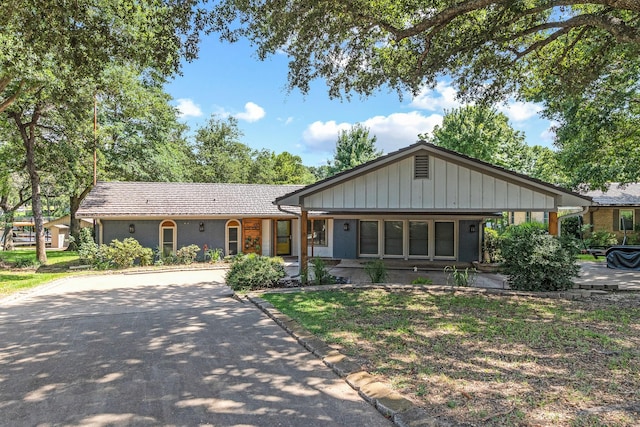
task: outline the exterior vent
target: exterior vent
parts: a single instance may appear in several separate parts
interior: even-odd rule
[[[416,155],[414,159],[414,179],[429,179],[429,155]]]

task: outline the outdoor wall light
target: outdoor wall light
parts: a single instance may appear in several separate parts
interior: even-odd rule
[[[349,231],[350,227],[350,224],[347,222],[346,221],[343,225],[343,230],[345,231]]]
[[[471,224],[469,227],[469,232],[471,233],[475,233],[476,231],[476,226],[475,224]]]
[[[135,231],[135,226],[134,224],[130,224],[129,227],[129,233],[134,233]]]
[[[199,225],[199,230],[200,232],[204,232],[205,229],[204,222],[200,222]]]

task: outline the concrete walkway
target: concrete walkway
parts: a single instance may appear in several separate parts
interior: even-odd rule
[[[606,262],[596,262],[584,261],[579,263],[581,267],[579,277],[574,279],[576,285],[617,285],[619,291],[640,291],[640,271],[619,270],[607,268]],[[418,265],[414,270],[408,263],[406,268],[387,268],[388,277],[385,283],[396,284],[409,284],[417,278],[429,278],[434,285],[447,285],[447,278],[443,269],[427,268]],[[348,282],[356,284],[371,283],[370,279],[364,270],[362,262],[356,260],[343,260],[335,266],[328,266],[328,271],[334,276],[347,278]],[[473,287],[493,289],[509,289],[506,276],[501,274],[478,272]],[[296,278],[298,274],[298,261],[285,263],[287,274]]]
[[[392,424],[319,360],[307,351],[255,306],[232,298],[232,291],[222,284],[223,271],[201,271],[75,277],[39,288],[34,292],[0,302],[0,424],[10,426],[56,425],[87,426],[164,425],[269,426],[388,426]]]

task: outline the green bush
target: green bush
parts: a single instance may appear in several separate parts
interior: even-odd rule
[[[37,258],[33,257],[28,257],[30,258],[21,258],[16,260],[14,264],[15,269],[16,268],[36,268],[40,266],[41,265]]]
[[[372,283],[381,283],[385,282],[388,276],[387,270],[386,266],[382,260],[376,259],[366,263],[364,269],[366,273],[369,277]]]
[[[526,224],[516,226],[510,226],[502,239],[501,250],[504,259],[503,271],[508,277],[509,284],[512,289],[530,291],[556,291],[570,289],[573,285],[573,278],[578,276],[579,267],[577,263],[578,246],[575,240],[569,237],[561,238],[549,235],[544,229]]]
[[[464,287],[471,286],[474,284],[477,277],[477,272],[475,268],[471,268],[459,269],[455,266],[447,266],[443,269],[446,276],[446,281],[448,286],[453,286]]]
[[[191,245],[182,247],[176,251],[177,262],[180,264],[184,264],[188,265],[194,262],[201,248],[197,245],[193,244]]]
[[[329,272],[324,261],[320,258],[314,258],[309,261],[312,267],[313,275],[313,283],[316,285],[322,285],[331,284],[335,283],[335,278]]]
[[[500,243],[501,237],[498,230],[486,227],[485,226],[484,233],[484,253],[486,258],[485,260],[490,263],[496,263],[502,261],[502,256],[500,250]]]
[[[590,236],[585,240],[585,244],[590,247],[602,246],[606,247],[616,245],[618,244],[618,240],[616,235],[612,233],[607,231],[602,230],[592,232]]]
[[[205,253],[205,260],[209,260],[211,263],[215,263],[221,261],[224,257],[224,253],[223,249],[219,248],[215,248],[217,249],[208,249]]]
[[[78,254],[81,261],[85,262],[89,262],[90,264],[94,264],[98,251],[98,247],[97,243],[93,239],[92,231],[89,227],[81,228],[79,235],[79,245]]]
[[[247,291],[264,288],[268,288],[276,286],[278,281],[286,276],[282,259],[277,257],[275,258],[252,254],[235,256],[232,260],[231,267],[226,275],[226,283],[235,291]]]
[[[411,283],[415,285],[429,285],[433,283],[432,279],[428,278],[419,277],[415,279],[411,282]]]
[[[81,251],[84,245],[86,250],[84,259],[90,262],[95,268],[104,269],[112,267],[119,268],[127,268],[133,266],[136,260],[142,266],[151,265],[153,260],[153,251],[149,248],[142,247],[136,239],[132,238],[127,238],[122,241],[114,240],[108,245],[103,244],[95,247],[95,251],[90,244],[81,245]]]

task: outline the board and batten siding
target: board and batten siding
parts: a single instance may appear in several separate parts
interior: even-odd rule
[[[522,210],[554,210],[556,206],[554,196],[502,178],[443,159],[429,154],[429,178],[414,179],[414,156],[409,157],[304,197],[303,206],[308,209],[345,209],[420,210],[499,211]]]

